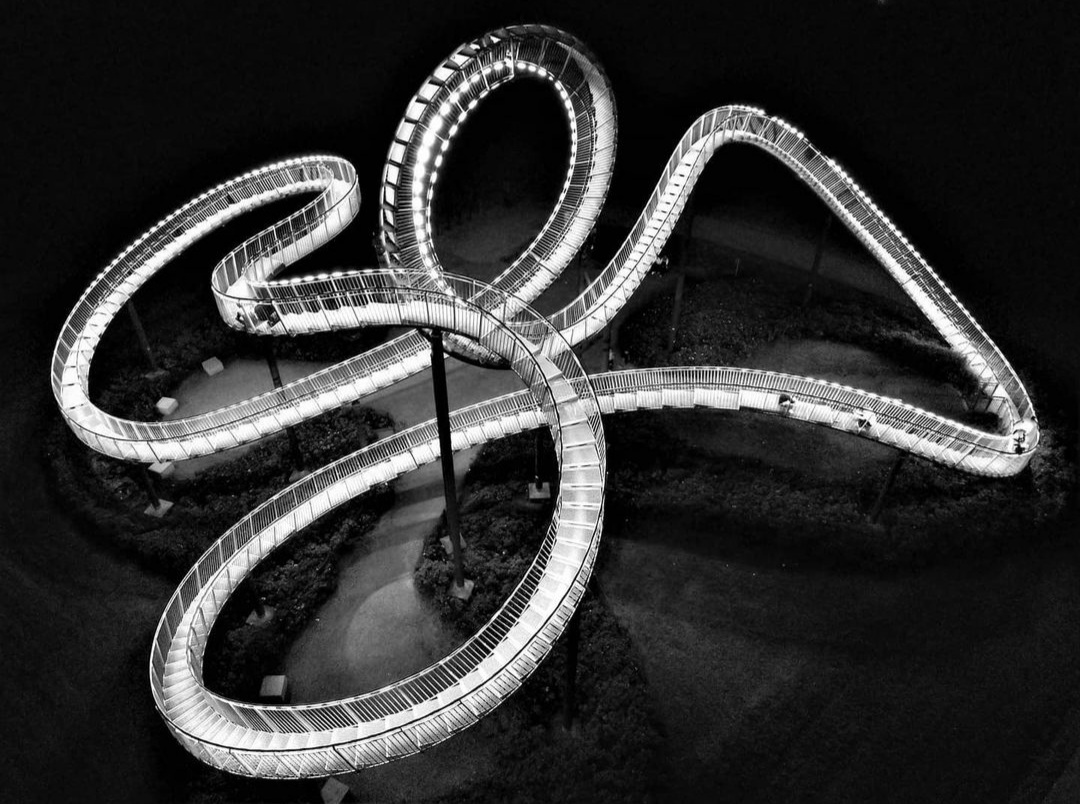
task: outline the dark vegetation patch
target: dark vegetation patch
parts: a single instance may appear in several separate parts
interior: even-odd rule
[[[102,541],[177,583],[218,537],[257,506],[286,487],[294,467],[285,434],[266,439],[230,461],[211,466],[189,479],[154,480],[156,492],[175,505],[161,520],[145,515],[149,497],[132,464],[99,454],[80,442],[57,417],[47,435],[46,453],[53,472],[58,501]],[[205,657],[204,677],[208,687],[229,697],[255,702],[263,674],[279,672],[290,644],[337,587],[338,558],[344,551],[362,549],[380,514],[393,504],[393,494],[388,486],[379,486],[312,523],[267,558],[235,591],[215,625]],[[140,313],[155,324],[153,352],[160,370],[151,375],[125,316],[111,326],[94,367],[92,398],[109,413],[140,420],[156,420],[153,404],[214,354],[225,361],[235,356],[264,357],[264,342],[226,328],[214,310],[181,289],[172,297],[140,303]],[[375,429],[392,424],[389,416],[352,404],[293,427],[305,465],[316,468],[371,443]],[[318,788],[311,783],[253,780],[218,772],[175,750],[176,777],[188,785],[188,798],[200,801],[307,801]],[[370,347],[383,333],[364,331],[303,338],[275,338],[278,358],[304,360],[341,360]],[[246,624],[247,617],[259,600],[276,610],[273,618],[261,627]],[[147,657],[152,635],[144,635]]]
[[[257,445],[229,462],[215,465],[186,480],[153,480],[157,494],[175,505],[161,520],[144,514],[149,498],[132,464],[97,453],[80,442],[59,420],[50,431],[47,449],[56,479],[56,490],[65,507],[88,524],[102,539],[130,553],[146,567],[178,581],[217,537],[261,503],[287,486],[293,468],[286,439],[282,435]],[[295,427],[305,462],[317,467],[371,442],[373,429],[384,425],[388,417],[365,408],[353,407],[334,411]]]
[[[262,337],[240,332],[226,326],[217,310],[204,275],[197,275],[200,281],[171,270],[152,279],[136,298],[137,310],[144,327],[158,371],[153,371],[137,340],[135,330],[126,312],[119,313],[104,334],[91,368],[90,396],[94,404],[115,415],[140,421],[157,419],[154,406],[158,399],[176,389],[184,379],[201,368],[202,361],[214,355],[225,362],[235,358],[264,359],[269,340],[279,360],[341,361],[373,347],[385,338],[388,329],[381,327],[313,334],[299,337]]]
[[[572,731],[564,732],[561,715],[566,667],[566,636],[521,688],[478,728],[487,728],[499,774],[450,797],[445,801],[628,801],[648,798],[661,739],[648,703],[646,682],[628,635],[593,584],[579,608],[580,630],[576,719]],[[533,436],[521,435],[486,444],[469,470],[462,510],[462,533],[468,545],[464,553],[466,575],[477,583],[473,598],[465,606],[448,596],[453,571],[438,542],[445,529],[441,526],[430,536],[416,571],[416,587],[440,612],[445,622],[464,640],[490,619],[523,575],[543,539],[552,514],[550,506],[535,506],[524,501],[525,484],[533,477]]]
[[[733,547],[783,549],[786,556],[871,568],[920,566],[945,557],[989,557],[1030,543],[1035,534],[1061,534],[1069,525],[1076,509],[1075,406],[1040,388],[1054,386],[1051,379],[1025,377],[1042,424],[1039,451],[1018,478],[988,479],[958,472],[907,455],[877,523],[867,521],[883,485],[885,469],[853,485],[830,480],[830,473],[780,467],[766,455],[737,457],[702,445],[702,435],[721,427],[740,431],[754,427],[794,428],[811,426],[751,413],[665,411],[605,419],[609,445],[608,514],[613,517],[690,517],[715,523],[718,536]],[[688,280],[673,353],[665,351],[673,300],[670,294],[657,298],[627,319],[620,334],[629,361],[641,366],[686,365],[743,365],[756,349],[779,338],[829,340],[865,347],[925,376],[951,385],[970,401],[978,389],[962,360],[943,343],[918,310],[856,290],[826,283],[804,307],[805,274],[762,268],[694,284]],[[975,426],[996,428],[996,417],[970,412],[965,419]],[[850,435],[821,431],[818,438],[825,450]],[[834,460],[845,459],[838,449]]]
[[[917,309],[886,301],[857,290],[832,286],[827,296],[818,290],[812,304],[802,306],[806,278],[788,276],[786,272],[744,272],[739,276],[720,276],[699,284],[688,279],[673,351],[669,356],[666,349],[673,299],[671,294],[659,297],[628,319],[619,336],[628,361],[641,366],[688,365],[744,366],[747,357],[763,345],[779,339],[825,339],[864,347],[932,379],[952,384],[967,398],[979,389],[960,356],[949,349]]]
[[[660,411],[618,415],[605,418],[609,464],[607,516],[612,522],[644,519],[665,523],[665,534],[710,532],[708,550],[731,554],[774,555],[777,561],[823,563],[871,569],[917,567],[950,557],[987,558],[1029,546],[1036,533],[1061,533],[1075,505],[1075,471],[1053,430],[1045,433],[1029,479],[990,479],[963,474],[907,455],[877,523],[868,521],[885,479],[887,468],[853,483],[838,483],[827,474],[774,465],[765,459],[728,455],[703,445],[700,434],[721,428],[745,429],[747,417],[765,415],[714,411]],[[852,435],[824,433],[821,447],[829,451],[831,442]],[[777,420],[773,427],[796,426]]]

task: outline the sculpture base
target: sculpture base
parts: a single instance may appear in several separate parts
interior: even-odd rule
[[[350,793],[351,789],[345,784],[335,777],[330,777],[325,781],[320,790],[321,801],[325,804],[341,804]]]
[[[174,503],[168,500],[160,499],[158,505],[156,506],[152,504],[147,506],[144,510],[144,514],[157,518],[161,518],[173,507]]]
[[[263,677],[260,689],[259,697],[261,701],[271,703],[283,704],[289,702],[288,680],[286,675],[268,675]]]
[[[260,616],[257,611],[252,611],[246,619],[246,624],[254,626],[261,627],[269,623],[275,615],[276,609],[271,606],[264,606],[263,614]]]
[[[547,482],[543,482],[539,486],[534,482],[530,482],[527,487],[528,498],[530,502],[534,502],[547,501],[551,499],[551,484]]]
[[[463,584],[460,588],[452,581],[449,592],[451,597],[466,602],[470,599],[474,589],[475,584],[473,580],[466,578]]]

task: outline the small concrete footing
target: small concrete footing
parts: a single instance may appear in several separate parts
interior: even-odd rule
[[[341,804],[351,792],[350,787],[335,777],[329,777],[323,784],[320,790],[321,800],[324,804]]]
[[[220,373],[224,370],[224,366],[221,360],[215,356],[202,361],[201,365],[204,372],[209,376],[214,376]]]
[[[175,398],[167,397],[162,397],[157,402],[155,407],[159,415],[165,416],[170,415],[178,410],[179,404]]]
[[[276,609],[272,606],[264,606],[261,615],[258,610],[253,610],[246,619],[246,624],[261,627],[269,623],[275,617]]]
[[[452,548],[452,544],[449,536],[442,536],[439,541],[444,551],[445,555],[452,556],[453,552]],[[463,551],[467,548],[467,544],[464,538],[460,538],[460,546]]]
[[[289,699],[288,680],[286,675],[277,674],[264,676],[262,680],[259,695],[260,700],[264,702],[281,704],[288,703]]]
[[[161,518],[173,507],[174,503],[164,499],[160,499],[157,505],[151,504],[144,509],[144,514],[157,518]]]
[[[475,584],[473,580],[469,579],[465,579],[464,583],[460,588],[453,582],[451,582],[449,593],[454,598],[466,602],[470,599],[474,589]]]
[[[530,482],[527,486],[528,500],[532,502],[547,501],[551,499],[551,484],[548,482],[543,482],[538,485],[534,482]]]

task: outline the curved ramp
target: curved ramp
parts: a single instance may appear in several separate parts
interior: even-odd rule
[[[279,493],[228,530],[197,562],[171,598],[155,635],[149,674],[155,703],[173,734],[198,758],[235,773],[267,777],[323,776],[382,763],[420,750],[467,727],[508,697],[548,654],[578,604],[594,563],[602,527],[605,465],[601,412],[689,406],[758,410],[861,435],[966,472],[997,476],[1015,474],[1028,463],[1039,441],[1030,398],[1010,364],[914,248],[841,167],[815,149],[798,130],[752,106],[722,106],[701,116],[681,138],[629,236],[599,277],[570,305],[547,319],[528,306],[570,263],[595,224],[610,184],[616,140],[615,106],[610,83],[593,55],[569,34],[543,26],[519,26],[491,32],[454,50],[412,98],[389,150],[379,201],[382,269],[279,280],[277,274],[342,231],[360,210],[355,169],[338,156],[304,156],[262,167],[210,189],[152,227],[111,262],[80,298],[61,331],[51,364],[54,395],[73,432],[95,450],[131,461],[182,460],[250,442],[376,391],[428,366],[429,344],[417,331],[283,387],[210,413],[168,422],[131,422],[96,408],[88,398],[88,376],[95,348],[113,316],[150,277],[195,241],[246,211],[290,195],[317,193],[302,209],[235,248],[214,268],[211,285],[218,308],[227,325],[261,335],[297,334],[373,325],[436,327],[452,334],[453,349],[474,361],[512,367],[528,389],[452,413],[455,450],[542,425],[552,429],[561,473],[560,492],[544,544],[525,576],[494,617],[459,649],[418,674],[362,696],[303,706],[264,706],[226,699],[204,688],[202,666],[207,637],[228,596],[263,558],[306,524],[371,487],[437,458],[435,422],[418,425],[332,463]],[[900,284],[979,379],[987,406],[1001,423],[990,433],[868,392],[810,378],[743,368],[711,367],[638,370],[586,376],[571,348],[601,331],[639,285],[666,242],[698,177],[717,148],[729,142],[748,142],[780,159],[829,206]],[[431,221],[439,168],[462,122],[488,92],[521,78],[550,81],[563,102],[571,132],[571,160],[555,210],[527,249],[490,285],[446,274],[432,240]]]

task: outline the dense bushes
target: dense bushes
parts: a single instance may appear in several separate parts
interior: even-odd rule
[[[1051,429],[1045,433],[1039,454],[1032,460],[1030,484],[1014,478],[995,480],[963,474],[910,456],[905,460],[878,523],[870,523],[867,516],[883,486],[884,469],[855,482],[841,482],[797,468],[782,468],[763,459],[734,456],[702,445],[701,434],[720,429],[748,426],[748,419],[780,428],[787,423],[744,412],[735,416],[719,411],[661,411],[619,415],[605,418],[609,463],[607,519],[615,528],[622,521],[652,520],[668,534],[708,531],[711,549],[735,553],[748,549],[783,550],[784,561],[817,561],[873,569],[911,567],[950,557],[988,557],[1028,546],[1033,538],[1045,539],[1064,529],[1075,507],[1075,468],[1067,448]],[[850,436],[824,433],[825,449],[831,440]]]
[[[979,389],[961,357],[942,343],[929,323],[915,310],[850,289],[832,289],[829,295],[819,294],[813,306],[801,306],[802,281],[779,272],[768,277],[746,274],[739,278],[722,277],[697,285],[685,293],[675,348],[670,357],[665,351],[672,304],[671,295],[660,297],[629,318],[620,333],[621,343],[629,361],[640,366],[682,365],[744,365],[745,358],[764,343],[779,339],[826,339],[865,347],[935,380],[951,384],[967,397]]]
[[[155,481],[159,494],[176,504],[166,517],[160,520],[143,515],[148,500],[130,464],[97,454],[77,440],[60,422],[56,422],[49,437],[48,450],[57,481],[57,489],[65,505],[110,541],[128,550],[147,566],[178,579],[218,535],[259,504],[288,485],[293,468],[284,436],[273,437],[227,462],[209,467],[190,480]],[[317,466],[370,443],[373,429],[389,421],[386,416],[364,408],[352,407],[336,410],[296,427],[301,449],[309,466]]]
[[[646,683],[627,635],[595,588],[590,589],[577,614],[581,618],[576,721],[572,732],[564,732],[560,718],[566,669],[566,650],[559,644],[523,686],[482,726],[493,739],[495,762],[501,773],[470,786],[465,795],[466,801],[639,801],[648,799],[660,738],[648,708]],[[470,468],[462,511],[462,533],[468,545],[464,553],[467,576],[477,582],[472,599],[465,606],[448,595],[452,569],[437,539],[444,533],[441,526],[431,535],[416,573],[416,586],[440,611],[445,621],[464,639],[493,615],[528,568],[550,522],[551,508],[525,502],[524,486],[533,477],[533,446],[531,434],[488,443]],[[451,800],[462,801],[460,792]]]

